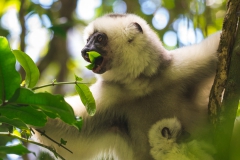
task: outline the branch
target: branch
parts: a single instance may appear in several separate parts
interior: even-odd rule
[[[41,131],[37,129],[34,129],[42,135],[42,136],[46,136],[45,137],[53,142],[58,145],[58,146],[63,148],[71,153],[73,153],[73,152],[64,146],[60,143],[59,143],[47,135],[46,135],[44,131]]]
[[[58,85],[71,84],[90,84],[88,83],[84,83],[76,81],[72,82],[53,82],[49,84],[44,85],[32,88],[32,90],[35,90],[47,87],[52,86]]]
[[[18,136],[8,132],[0,132],[0,136],[3,136],[15,138],[20,140],[24,142],[31,143],[42,147],[47,149],[52,152],[53,152],[56,157],[60,157],[62,160],[66,160],[59,154],[58,154],[54,148],[50,147],[34,141],[24,138]]]

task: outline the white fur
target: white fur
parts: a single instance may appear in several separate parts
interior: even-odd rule
[[[43,128],[49,136],[58,141],[62,138],[68,141],[66,147],[73,151],[73,154],[69,153],[45,138],[39,135],[35,135],[42,143],[54,146],[61,155],[67,159],[76,160],[92,159],[102,157],[110,157],[121,160],[151,160],[150,149],[148,138],[148,129],[157,121],[169,117],[177,117],[185,128],[191,135],[195,136],[208,130],[207,123],[207,104],[209,92],[209,84],[211,84],[215,73],[216,65],[216,53],[219,41],[220,33],[217,33],[199,44],[170,51],[166,50],[157,36],[154,32],[144,20],[137,16],[132,14],[127,14],[123,16],[115,17],[105,16],[98,18],[92,22],[86,27],[85,34],[86,39],[95,32],[100,32],[105,33],[108,37],[107,47],[105,47],[107,60],[106,67],[107,71],[97,77],[97,82],[90,87],[96,101],[97,109],[96,115],[92,117],[88,115],[78,97],[73,97],[67,100],[72,106],[76,115],[83,117],[84,123],[82,130],[80,132],[76,129],[65,124],[58,120],[49,120],[48,124]],[[143,33],[139,32],[133,23],[137,23],[142,27]],[[172,144],[174,149],[178,146],[173,140]],[[192,144],[181,146],[182,150]],[[120,125],[126,125],[125,128]]]
[[[178,79],[182,77],[183,76],[185,76],[193,74],[196,70],[198,68],[203,66],[207,66],[207,63],[209,63],[209,60],[213,60],[217,58],[215,54],[205,54],[208,53],[215,53],[217,52],[217,48],[219,44],[220,34],[220,32],[217,33],[210,36],[204,41],[201,42],[201,43],[176,49],[176,50],[169,51],[174,60],[173,66],[170,69],[168,74],[171,76],[172,75],[171,79]]]
[[[149,131],[149,142],[152,148],[151,148],[150,152],[152,156],[153,156],[155,160],[178,160],[176,159],[183,160],[213,160],[213,157],[211,156],[215,151],[213,147],[205,142],[194,140],[191,141],[186,143],[177,144],[176,141],[179,136],[181,136],[182,127],[180,123],[177,119],[178,118],[170,118],[168,119],[164,119],[159,121],[155,124],[153,125]],[[170,138],[166,138],[162,136],[161,132],[164,127],[166,127],[170,130],[171,136]]]

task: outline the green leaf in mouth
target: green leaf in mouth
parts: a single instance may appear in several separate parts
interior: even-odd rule
[[[88,68],[90,70],[92,70],[95,66],[95,62],[96,58],[100,57],[101,56],[98,52],[94,51],[90,51],[86,53],[90,56],[89,57],[91,63],[85,67]]]

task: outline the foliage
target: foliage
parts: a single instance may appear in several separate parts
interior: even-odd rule
[[[31,129],[29,125],[33,126],[42,127],[46,124],[48,118],[59,118],[66,123],[75,127],[80,130],[82,125],[82,121],[81,118],[75,118],[74,113],[72,108],[64,99],[62,95],[55,95],[45,92],[35,93],[36,88],[34,88],[37,83],[39,76],[39,72],[37,67],[29,56],[25,53],[21,51],[17,50],[11,50],[11,49],[6,38],[0,36],[0,122],[3,123],[8,124],[10,127],[9,133],[4,132],[0,132],[0,136],[11,136],[27,142],[32,142],[28,139],[31,135]],[[75,84],[78,88],[77,91],[82,93],[79,95],[86,106],[88,111],[90,115],[94,115],[96,109],[95,102],[89,88],[84,84],[78,82],[83,79],[76,76],[76,81],[71,84]],[[5,156],[5,154],[12,153],[22,155],[28,153],[32,153],[29,151],[21,144],[13,146],[0,146],[0,158]],[[21,87],[21,79],[20,75],[15,68],[16,58],[24,69],[26,73],[25,80]],[[64,142],[66,143],[63,139],[60,143]],[[46,149],[50,147],[45,146]],[[54,85],[57,85],[56,81]],[[59,156],[57,153],[54,154]],[[20,130],[14,129],[16,128]]]
[[[23,155],[27,153],[31,153],[31,151],[30,151],[23,146],[24,145],[19,144],[18,145],[8,146],[0,146],[0,155],[3,154],[3,155],[7,153],[8,154],[12,154],[12,153],[20,155]]]

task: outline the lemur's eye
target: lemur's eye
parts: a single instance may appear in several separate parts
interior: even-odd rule
[[[97,38],[98,42],[100,42],[104,39],[103,38],[100,34]]]

